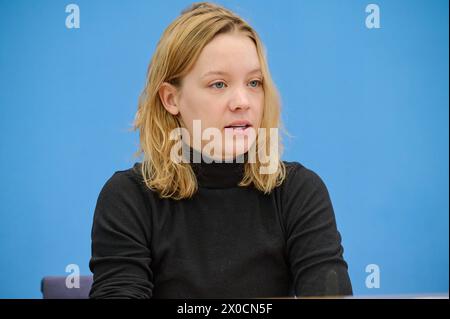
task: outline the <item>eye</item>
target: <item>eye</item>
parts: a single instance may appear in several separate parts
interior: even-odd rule
[[[260,80],[253,80],[249,82],[250,86],[255,88],[261,86],[261,84],[262,84]]]
[[[221,89],[225,87],[225,83],[222,81],[218,82],[216,82],[210,85],[210,87],[217,88],[217,89]]]

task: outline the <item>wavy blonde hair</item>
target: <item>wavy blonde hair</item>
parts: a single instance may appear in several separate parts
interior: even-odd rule
[[[157,192],[161,198],[170,198],[178,200],[192,197],[196,193],[198,186],[195,174],[189,163],[177,163],[171,160],[170,155],[171,150],[177,141],[169,139],[169,132],[181,126],[179,119],[165,109],[159,96],[158,91],[163,82],[168,82],[178,87],[182,79],[194,65],[202,50],[218,34],[234,32],[241,32],[250,38],[255,44],[260,63],[263,77],[264,103],[261,128],[278,128],[283,130],[280,117],[280,100],[278,92],[271,78],[268,68],[265,49],[255,30],[244,20],[229,10],[218,5],[206,2],[193,4],[167,27],[158,43],[156,50],[150,62],[148,69],[146,84],[139,98],[138,108],[133,125],[133,130],[139,130],[140,136],[140,144],[135,156],[143,155],[141,170],[144,181],[148,188]],[[238,185],[244,187],[252,185],[266,194],[270,193],[274,188],[282,184],[286,176],[286,168],[281,159],[282,148],[281,137],[278,135],[278,146],[277,153],[268,156],[276,156],[277,168],[273,174],[260,174],[260,168],[262,164],[258,159],[250,164],[248,160],[244,165],[244,177]],[[270,139],[266,139],[263,145],[259,145],[259,139],[251,146],[256,148],[256,152],[263,148],[268,149]]]

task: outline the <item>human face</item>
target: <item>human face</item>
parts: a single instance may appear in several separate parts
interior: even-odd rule
[[[223,159],[233,158],[247,152],[256,139],[256,133],[261,124],[264,101],[264,92],[262,84],[262,75],[260,63],[255,45],[251,39],[243,34],[235,33],[219,34],[204,47],[193,67],[183,79],[179,92],[177,106],[183,123],[192,138],[194,137],[194,120],[201,120],[202,137],[207,128],[217,128],[221,135],[220,143],[212,143]],[[230,128],[232,124],[245,124],[251,127],[244,130],[235,126]],[[210,141],[201,139],[201,150]],[[198,144],[190,142],[193,147]]]

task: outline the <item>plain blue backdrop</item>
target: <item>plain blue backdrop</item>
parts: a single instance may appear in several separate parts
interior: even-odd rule
[[[410,0],[376,1],[380,8],[381,29],[368,29],[365,24],[367,1],[312,1],[231,1],[217,1],[240,14],[258,31],[266,46],[271,71],[283,101],[283,121],[292,138],[286,139],[283,159],[299,161],[320,175],[327,185],[334,205],[338,226],[343,237],[344,252],[356,296],[448,292],[449,282],[449,90],[448,1]],[[82,274],[89,274],[90,232],[96,200],[102,186],[115,171],[130,168],[136,160],[133,156],[138,144],[138,134],[130,131],[140,92],[144,85],[147,67],[161,33],[191,1],[74,1],[80,8],[80,29],[69,29],[65,27],[67,1],[0,1],[0,143],[1,147],[0,238],[0,298],[40,298],[40,279],[46,275],[66,275],[65,266],[78,263]],[[380,288],[366,288],[367,264],[377,264],[380,268]]]

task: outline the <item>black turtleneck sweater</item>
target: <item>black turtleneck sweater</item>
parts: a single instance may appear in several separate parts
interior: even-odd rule
[[[243,163],[191,163],[200,188],[193,198],[184,200],[160,199],[157,193],[146,188],[140,173],[140,163],[136,163],[132,168],[114,173],[101,190],[95,209],[92,231],[92,256],[89,265],[94,275],[94,282],[90,294],[91,298],[240,298],[298,296],[351,295],[352,289],[332,206],[326,186],[318,175],[296,162],[285,162],[287,169],[287,179],[267,196],[252,187],[237,187],[243,173]]]

